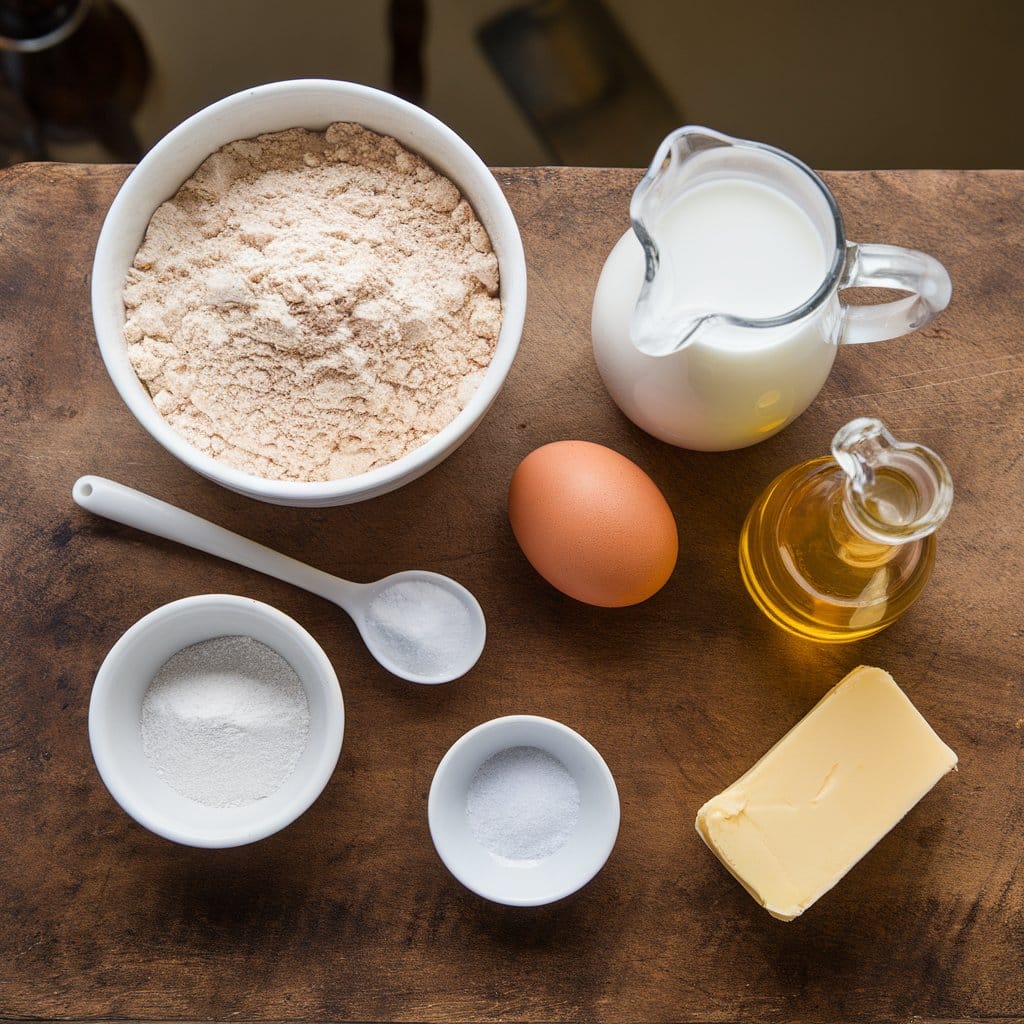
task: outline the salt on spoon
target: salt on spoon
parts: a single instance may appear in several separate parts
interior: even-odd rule
[[[99,516],[214,555],[282,580],[333,602],[351,616],[371,654],[388,672],[414,683],[435,684],[449,682],[465,674],[479,659],[486,637],[485,617],[477,601],[464,586],[441,574],[418,570],[400,572],[368,584],[349,582],[316,569],[148,495],[105,478],[90,475],[78,478],[71,493],[76,504]]]

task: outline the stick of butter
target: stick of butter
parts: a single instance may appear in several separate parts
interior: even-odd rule
[[[711,850],[761,906],[778,919],[791,921],[830,889],[904,817],[938,780],[957,765],[957,755],[943,743],[887,672],[863,665],[847,675],[738,781],[700,808],[695,827]]]

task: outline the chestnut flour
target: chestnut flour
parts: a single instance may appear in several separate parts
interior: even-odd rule
[[[497,262],[487,233],[455,185],[393,139],[349,123],[337,123],[321,133],[292,129],[229,144],[208,158],[174,196],[157,209],[126,279],[124,335],[132,365],[165,420],[195,447],[229,466],[270,479],[317,481],[348,477],[387,464],[416,448],[451,422],[475,391],[493,354],[501,323]]]

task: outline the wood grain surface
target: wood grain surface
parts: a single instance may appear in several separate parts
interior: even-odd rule
[[[295,510],[262,505],[220,489],[178,464],[139,427],[109,384],[94,341],[89,310],[90,260],[103,216],[127,168],[25,164],[0,174],[0,401],[4,584],[0,598],[0,1018],[303,1021],[853,1021],[1024,1020],[1024,543],[1021,538],[1024,497],[1024,172],[829,173],[853,239],[919,246],[945,262],[955,283],[954,303],[933,327],[902,341],[842,350],[824,392],[801,420],[767,443],[731,454],[678,451],[645,435],[618,414],[596,374],[589,345],[590,302],[603,259],[625,226],[635,171],[541,169],[496,171],[522,227],[529,268],[529,309],[522,347],[504,390],[477,433],[435,471],[398,492],[351,508]],[[321,641],[342,680],[348,726],[338,770],[314,808],[284,832],[251,847],[216,852],[176,847],[137,826],[106,793],[90,757],[86,716],[93,677],[108,649],[128,626],[159,604],[202,591],[249,595],[284,609]],[[850,668],[864,662],[890,670],[961,763],[832,893],[790,925],[769,918],[705,849],[692,828],[697,807],[741,773]],[[880,415],[898,436],[932,445],[951,467],[957,500],[940,537],[936,573],[922,600],[890,630],[852,646],[822,647],[783,635],[757,613],[741,587],[734,548],[751,500],[784,467],[827,451],[834,430],[856,415]],[[460,887],[437,859],[427,830],[426,799],[434,768],[451,743],[476,723],[511,712],[547,715],[576,728],[600,749],[619,784],[623,826],[608,865],[587,888],[560,904],[531,911],[489,905]],[[489,620],[488,649],[472,674],[448,687],[419,687],[391,678],[369,658],[346,616],[321,600],[217,560],[90,517],[71,503],[71,483],[84,472],[106,475],[183,506],[331,572],[364,581],[409,566],[451,573],[477,593]],[[663,489],[679,522],[682,558],[670,583],[647,604],[615,612],[586,607],[554,592],[527,566],[508,529],[503,500],[512,470],[533,447],[558,438],[590,438],[632,457]]]

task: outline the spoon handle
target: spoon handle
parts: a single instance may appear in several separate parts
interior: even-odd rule
[[[338,605],[351,614],[362,585],[340,579],[223,528],[186,511],[131,488],[102,477],[89,475],[79,478],[73,486],[72,497],[79,506],[99,516],[205,552],[276,578],[322,597]]]

